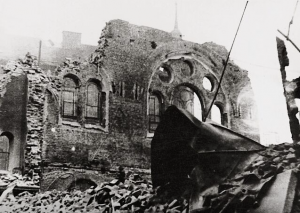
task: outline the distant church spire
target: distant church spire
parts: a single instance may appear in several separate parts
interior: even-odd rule
[[[172,36],[178,38],[182,38],[182,35],[178,27],[178,23],[177,10],[177,1],[175,4],[175,25],[173,31],[171,33]]]

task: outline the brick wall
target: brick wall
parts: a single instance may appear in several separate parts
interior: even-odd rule
[[[19,64],[11,63],[9,67],[8,65],[5,69],[6,74],[2,74],[0,80],[0,123],[0,133],[1,137],[7,137],[9,141],[9,150],[8,163],[5,168],[1,169],[6,169],[11,172],[13,171],[22,172],[24,165],[24,150],[26,142],[27,123],[26,122],[27,92],[28,80],[26,74],[22,72]],[[5,157],[2,153],[1,157]]]
[[[148,131],[148,103],[149,91],[158,91],[163,97],[165,107],[172,105],[174,92],[178,86],[186,86],[198,95],[202,101],[203,115],[205,115],[211,101],[219,79],[227,53],[225,48],[212,43],[207,43],[202,45],[174,38],[169,33],[146,27],[139,27],[120,20],[115,20],[108,23],[102,32],[98,47],[91,56],[90,63],[68,59],[55,70],[45,73],[34,64],[23,66],[23,71],[27,74],[29,79],[27,112],[28,128],[25,162],[27,170],[34,169],[37,173],[42,169],[43,185],[44,190],[56,181],[52,173],[75,173],[79,170],[87,179],[94,171],[98,172],[93,182],[101,181],[109,170],[114,171],[118,166],[142,168],[150,168],[150,139]],[[242,133],[250,127],[245,124],[241,125],[235,116],[238,104],[238,98],[242,87],[251,87],[247,72],[241,69],[230,60],[221,89],[217,97],[217,102],[222,108],[222,115],[224,124],[236,131]],[[101,82],[101,92],[105,92],[105,99],[103,111],[103,118],[101,122],[87,119],[85,115],[86,110],[87,86],[91,79]],[[62,110],[62,90],[64,79],[67,75],[78,80],[76,89],[78,93],[77,116],[70,118],[63,117]],[[160,67],[170,68],[171,80],[162,81]],[[213,91],[207,91],[203,85],[203,77],[207,77],[213,82]]]

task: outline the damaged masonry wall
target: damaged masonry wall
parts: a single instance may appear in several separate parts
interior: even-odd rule
[[[27,56],[25,60],[20,60],[17,62],[10,62],[4,69],[3,79],[9,79],[6,85],[6,92],[3,99],[1,99],[2,107],[5,107],[6,99],[9,100],[9,105],[1,116],[9,116],[0,120],[1,122],[3,133],[1,134],[6,136],[10,139],[9,146],[9,165],[8,170],[14,173],[21,173],[25,174],[34,181],[34,184],[38,185],[41,173],[41,146],[43,139],[43,116],[44,96],[43,87],[46,85],[47,81],[40,68],[35,65],[33,59]],[[5,98],[5,95],[9,95],[10,96]],[[21,128],[17,128],[20,124]],[[15,131],[17,129],[20,131]]]
[[[202,116],[204,116],[212,99],[215,90],[228,53],[224,47],[213,43],[206,43],[202,45],[175,38],[169,33],[155,29],[147,27],[136,26],[121,20],[113,20],[108,23],[104,29],[100,38],[98,48],[92,55],[91,62],[104,68],[107,72],[112,83],[114,96],[114,100],[118,100],[125,104],[119,106],[119,110],[130,117],[134,117],[137,113],[130,113],[130,109],[125,109],[131,99],[131,103],[134,96],[138,91],[139,97],[133,103],[141,103],[143,107],[143,111],[140,118],[143,134],[147,133],[149,112],[148,105],[149,90],[160,94],[163,104],[161,112],[170,105],[174,103],[175,89],[183,85],[190,89],[199,97],[202,107]],[[223,124],[224,125],[255,140],[259,141],[259,132],[257,116],[257,109],[251,83],[247,71],[240,68],[230,60],[219,94],[215,103],[220,108]],[[212,83],[212,91],[208,91],[203,88],[203,80],[206,76]],[[132,127],[133,134],[140,134],[138,128]],[[120,95],[121,87],[125,87],[125,93]],[[163,74],[160,68],[167,70]],[[165,79],[162,79],[161,73]],[[136,90],[138,85],[139,91]]]
[[[26,142],[27,123],[26,120],[27,90],[28,82],[27,77],[19,66],[15,66],[12,71],[6,74],[1,74],[0,87],[0,116],[1,124],[0,122],[1,154],[1,170],[6,170],[13,172],[19,173],[23,170],[24,154],[24,149]]]
[[[160,94],[160,116],[169,105],[179,103],[176,92],[183,88],[191,94],[190,99],[196,94],[200,100],[202,108],[202,118],[206,113],[219,79],[227,53],[226,49],[213,43],[197,44],[172,37],[169,33],[146,27],[139,27],[120,20],[113,20],[108,23],[102,32],[97,50],[91,55],[90,61],[76,61],[69,58],[55,70],[45,72],[36,66],[33,57],[28,55],[27,59],[20,64],[22,72],[27,74],[29,83],[28,88],[27,121],[28,130],[24,163],[26,172],[33,174],[41,174],[42,180],[42,186],[44,190],[60,187],[61,190],[80,185],[84,187],[99,183],[107,178],[120,165],[127,168],[150,169],[150,144],[153,134],[150,130],[150,108],[149,98],[154,94]],[[255,108],[254,98],[250,99],[245,97],[254,97],[247,71],[241,69],[231,61],[228,66],[226,75],[216,102],[220,109],[223,125],[259,141],[258,124],[249,117],[248,105]],[[88,88],[90,84],[97,85],[99,92],[98,112],[100,112],[99,119],[93,119],[88,116]],[[72,116],[67,116],[63,113],[70,113],[64,104],[72,103],[64,101],[66,79],[74,82],[72,106]],[[208,78],[212,84],[212,91],[207,91],[203,85],[204,76]],[[160,67],[165,68],[165,73],[160,73]]]

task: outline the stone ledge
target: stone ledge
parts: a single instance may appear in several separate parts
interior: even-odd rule
[[[98,125],[88,124],[84,124],[84,128],[89,129],[100,130],[106,132],[107,132],[107,128],[106,130],[105,128]]]
[[[81,127],[81,125],[77,122],[66,121],[62,121],[62,124],[65,125],[75,127]]]

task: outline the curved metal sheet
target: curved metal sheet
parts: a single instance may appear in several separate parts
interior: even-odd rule
[[[205,173],[209,175],[215,175],[216,181],[227,176],[237,167],[240,162],[245,160],[256,151],[264,150],[264,146],[250,139],[224,127],[213,124],[201,122],[188,112],[184,110],[179,109],[175,106],[170,106],[165,112],[163,117],[157,128],[151,143],[151,174],[154,187],[168,184],[172,185],[175,191],[180,191],[180,188],[185,189],[189,184],[201,186],[197,184],[199,175]],[[192,171],[195,178],[190,179]]]

